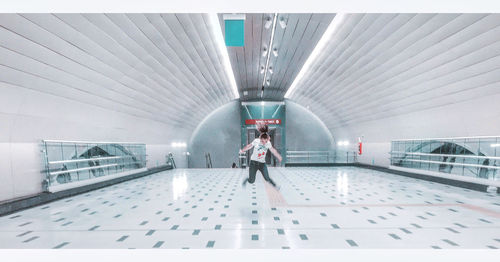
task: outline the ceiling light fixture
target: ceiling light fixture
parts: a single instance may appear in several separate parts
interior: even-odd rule
[[[262,55],[264,58],[267,54],[267,48],[265,47],[264,46]]]
[[[223,61],[222,61],[228,78],[234,94],[234,98],[237,99],[239,98],[239,94],[234,75],[226,46],[224,40],[220,23],[217,13],[212,13],[208,15],[209,19],[210,25],[209,25],[212,30],[217,46],[222,56]]]
[[[295,89],[300,81],[311,66],[314,61],[315,61],[319,54],[323,52],[326,45],[330,42],[331,38],[338,28],[341,23],[343,22],[345,15],[340,13],[337,13],[331,22],[327,29],[306,61],[303,66],[299,73],[296,77],[286,93],[284,98],[290,98]]]
[[[349,145],[349,141],[345,140],[346,141],[338,141],[337,144],[339,146],[348,146]]]
[[[278,52],[277,48],[274,48],[273,50],[273,54],[276,58],[278,56]]]
[[[187,147],[187,144],[184,142],[173,142],[172,141],[171,146],[175,148],[180,147]]]
[[[269,67],[269,73],[272,74],[273,74],[273,71],[272,67]]]
[[[279,22],[282,29],[286,28],[287,24],[286,25],[285,19],[282,15],[280,18],[280,21]]]
[[[275,33],[277,18],[278,14],[276,12],[274,15],[273,24],[270,41],[269,46],[270,47],[274,46],[273,45],[273,42]],[[263,80],[262,86],[264,86],[266,82],[267,77],[267,73],[269,68],[270,55],[268,54],[265,68],[266,68]]]
[[[265,70],[264,66],[261,66],[261,70],[260,73],[263,74]]]
[[[271,17],[268,16],[266,19],[265,25],[264,25],[266,29],[269,29],[272,23],[272,21]]]

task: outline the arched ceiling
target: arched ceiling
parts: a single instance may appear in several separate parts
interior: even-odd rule
[[[264,79],[259,69],[263,66],[263,48],[277,49],[278,57],[270,53],[269,64],[274,68],[262,99],[281,100],[333,20],[343,18],[323,49],[297,83],[289,98],[313,111],[332,130],[339,127],[445,105],[500,92],[500,14],[346,14],[342,16],[331,14],[276,14],[278,20],[287,22],[284,28],[277,22],[273,48],[267,48],[272,33],[265,25],[268,18],[275,14],[245,14],[245,47],[227,47],[227,50],[241,100],[261,99],[259,92]],[[21,88],[27,88],[112,110],[181,127],[191,132],[210,112],[236,98],[231,79],[225,67],[224,50],[220,50],[214,29],[223,30],[223,22],[220,18],[218,28],[208,14],[0,14],[0,82]]]
[[[322,119],[331,130],[360,123],[452,104],[471,99],[500,93],[500,14],[346,14],[324,49],[298,83],[290,98],[302,105],[308,107]]]
[[[240,99],[244,101],[255,100],[274,100],[281,101],[301,68],[332,20],[335,14],[316,14],[262,13],[260,14],[246,14],[245,25],[244,46],[240,47],[229,46],[227,48],[239,92]],[[219,20],[223,32],[225,32],[223,14],[219,14]],[[265,85],[264,93],[260,92]]]
[[[81,102],[151,120],[158,121],[191,130],[210,112],[235,98],[228,75],[224,68],[223,55],[217,47],[217,40],[213,25],[208,14],[0,14],[0,81],[19,88],[27,88]]]

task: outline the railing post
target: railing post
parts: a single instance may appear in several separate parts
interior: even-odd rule
[[[75,150],[75,155],[77,159],[78,157],[77,144],[75,143],[74,142]],[[80,179],[79,172],[75,172],[77,173],[77,180],[79,181]],[[79,167],[78,162],[76,162],[76,168],[78,169]]]
[[[50,167],[49,162],[48,149],[46,141],[43,141],[45,150],[44,149],[45,153],[46,174],[47,188],[44,189],[47,191],[51,184]]]

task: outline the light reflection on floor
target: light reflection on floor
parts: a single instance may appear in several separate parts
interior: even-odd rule
[[[180,169],[163,172],[12,214],[0,218],[0,248],[230,248],[269,248],[273,249],[320,248],[500,248],[500,195],[482,193],[360,168],[348,167],[324,168],[270,168],[270,175],[281,187],[280,192],[275,191],[258,176],[255,184],[242,189],[241,182],[249,170],[235,169]]]

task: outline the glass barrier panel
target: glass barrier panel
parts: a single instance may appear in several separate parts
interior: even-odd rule
[[[500,169],[499,143],[500,137],[468,137],[464,138],[418,139],[412,140],[400,140],[392,141],[390,156],[390,161],[391,165],[443,173],[461,176],[492,180],[498,180],[498,173]]]
[[[48,187],[88,180],[132,170],[144,168],[146,165],[146,153],[145,144],[131,143],[84,142],[70,141],[63,141],[43,140],[42,144],[44,155],[46,174],[46,179],[45,183]]]

